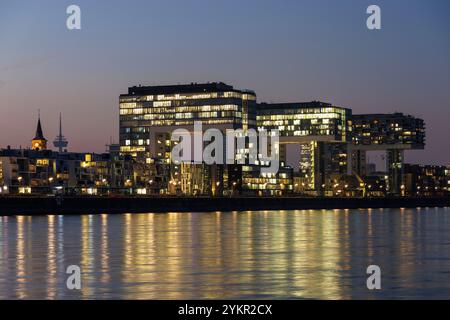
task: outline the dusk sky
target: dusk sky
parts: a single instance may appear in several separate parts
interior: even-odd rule
[[[40,109],[45,138],[52,141],[57,134],[59,111],[63,114],[64,134],[69,141],[69,150],[102,152],[111,138],[118,142],[118,95],[127,92],[127,86],[222,81],[241,89],[255,89],[259,101],[290,102],[321,100],[352,109],[354,113],[385,113],[397,111],[423,118],[426,123],[427,134],[426,151],[407,152],[406,162],[450,164],[450,1],[446,0],[351,0],[233,1],[194,0],[134,1],[42,1],[0,0],[0,147],[28,147],[35,132],[38,109]],[[381,7],[382,30],[371,31],[366,28],[366,7],[374,3]],[[66,7],[72,4],[81,6],[82,30],[67,30],[66,25]]]

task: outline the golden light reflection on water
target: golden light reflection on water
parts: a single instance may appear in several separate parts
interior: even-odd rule
[[[54,299],[56,295],[55,284],[57,279],[56,275],[57,271],[56,260],[57,259],[56,252],[56,247],[55,224],[55,216],[49,214],[48,219],[48,242],[47,259],[48,263],[47,268],[47,299]]]
[[[25,276],[26,278],[25,259],[25,243],[24,226],[24,222],[25,218],[22,216],[16,216],[17,224],[17,238],[16,242],[17,246],[16,245],[17,250],[16,257],[16,278],[17,282],[16,291],[17,296],[19,299],[23,299],[27,297],[25,288],[26,284]]]
[[[0,218],[0,225],[0,298],[113,298],[136,299],[301,298],[343,299],[375,297],[365,287],[366,269],[369,264],[378,264],[389,278],[397,281],[389,286],[409,292],[400,294],[410,297],[421,288],[432,288],[432,284],[450,289],[450,281],[441,279],[450,269],[443,259],[430,260],[429,255],[433,254],[437,257],[450,257],[447,243],[450,221],[444,210],[424,209],[374,210],[327,210],[191,213],[58,216]],[[65,286],[65,268],[71,264],[79,264],[82,272],[82,291],[70,292]],[[418,263],[423,256],[429,258]]]
[[[110,282],[109,266],[109,262],[108,239],[108,216],[107,214],[103,214],[99,217],[101,217],[101,239],[100,250],[101,262],[100,260],[101,268],[101,279],[100,281],[104,284],[108,283],[109,280]]]
[[[93,247],[93,219],[94,219],[93,215],[82,215],[81,218],[81,262],[80,266],[82,273],[82,277],[81,281],[82,285],[81,293],[84,298],[86,298],[94,296],[95,288],[93,284],[94,280],[96,280],[89,276],[86,276],[92,271],[94,267],[93,263],[95,258],[96,258]]]

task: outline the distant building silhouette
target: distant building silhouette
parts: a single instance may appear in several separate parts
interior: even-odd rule
[[[62,131],[62,119],[61,114],[60,112],[59,123],[59,134],[55,139],[53,143],[54,147],[58,148],[58,150],[61,154],[63,152],[66,147],[67,149],[68,143],[67,139],[63,136]]]

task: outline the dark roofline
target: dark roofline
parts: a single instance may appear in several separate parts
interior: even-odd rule
[[[277,103],[265,103],[265,102],[257,104],[257,108],[261,110],[287,109],[312,108],[321,108],[332,107],[339,108],[352,111],[350,110],[352,109],[342,107],[334,106],[330,103],[328,103],[320,101],[312,101],[308,102],[299,102]]]
[[[399,112],[395,112],[393,113],[382,113],[364,114],[355,114],[352,116],[356,117],[360,117],[377,116],[391,116],[391,117],[395,115],[396,116],[405,116],[403,113]],[[405,115],[407,116],[409,115]]]
[[[197,93],[227,92],[232,91],[242,93],[250,91],[246,90],[238,90],[233,88],[233,86],[226,84],[222,82],[213,82],[209,83],[196,83],[184,84],[172,85],[150,86],[133,86],[128,88],[128,94],[123,94],[120,96],[131,96],[148,95],[171,94]],[[254,94],[253,90],[250,92]]]
[[[357,120],[363,120],[366,118],[384,118],[382,117],[389,118],[403,118],[414,119],[416,120],[425,122],[424,119],[411,115],[402,113],[400,112],[396,112],[394,113],[387,113],[367,114],[353,114],[352,117]]]

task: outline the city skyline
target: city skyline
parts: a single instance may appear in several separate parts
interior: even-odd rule
[[[277,317],[299,313],[297,301],[316,300],[441,300],[450,298],[450,142],[450,0],[190,0],[39,0],[0,0],[0,300],[13,300],[142,300],[145,310],[172,318]]]
[[[135,1],[130,4],[114,2],[107,6],[78,0],[83,16],[82,31],[68,31],[65,27],[67,3],[22,4],[10,1],[1,3],[1,23],[15,29],[14,36],[0,27],[0,36],[6,49],[0,52],[0,104],[4,113],[0,121],[0,148],[28,146],[33,133],[26,130],[34,127],[38,108],[40,110],[46,137],[52,139],[57,136],[59,111],[63,113],[65,135],[70,142],[70,151],[103,152],[111,137],[118,143],[119,96],[125,87],[136,85],[221,81],[256,91],[259,102],[286,102],[320,100],[351,109],[356,113],[391,113],[397,111],[423,118],[427,126],[426,152],[410,152],[405,160],[414,163],[449,164],[450,152],[445,147],[449,129],[450,79],[447,58],[450,52],[450,42],[444,32],[449,22],[441,17],[450,5],[444,1],[435,1],[432,6],[419,1],[378,2],[383,12],[383,29],[373,33],[365,28],[365,9],[370,2],[341,1],[338,5],[328,0],[316,5],[313,1],[276,3],[269,1],[244,3],[236,11],[231,4],[208,5],[202,0],[189,5],[174,1],[168,3]],[[184,25],[192,30],[186,34]],[[216,34],[211,38],[211,28]],[[142,38],[148,41],[137,42]]]
[[[449,191],[450,167],[429,165],[419,166],[405,162],[405,155],[411,151],[424,149],[426,133],[423,119],[401,113],[383,114],[355,114],[349,109],[318,101],[290,103],[258,103],[254,91],[240,89],[224,83],[193,83],[182,85],[144,86],[129,87],[128,92],[120,95],[120,144],[109,145],[107,152],[101,154],[81,153],[61,149],[57,152],[49,150],[39,114],[35,134],[30,147],[22,149],[0,149],[0,188],[6,193],[28,194],[54,191],[69,194],[112,194],[119,193],[142,195],[206,195],[215,197],[238,195],[279,196],[290,194],[317,196],[376,197],[391,195],[416,196],[443,195]],[[369,151],[384,154],[385,170],[378,168],[369,161]],[[289,151],[299,157],[296,163],[289,163]],[[54,146],[59,147],[60,142],[67,143],[60,133]]]

